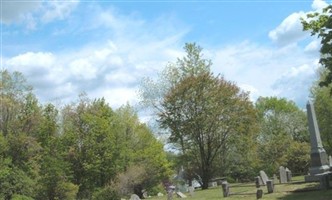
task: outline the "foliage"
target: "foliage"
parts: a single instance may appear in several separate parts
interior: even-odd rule
[[[237,86],[220,76],[215,77],[209,71],[211,62],[202,58],[201,48],[193,44],[186,44],[185,49],[187,54],[183,59],[178,59],[177,68],[173,68],[174,75],[170,82],[175,78],[177,82],[172,84],[170,89],[164,97],[159,110],[158,119],[161,127],[170,131],[169,141],[179,147],[181,153],[190,164],[186,165],[187,171],[192,170],[202,178],[202,188],[207,189],[209,180],[213,177],[217,165],[216,158],[221,155],[226,156],[231,146],[237,137],[251,133],[252,127],[255,117],[255,113],[252,105],[248,98],[248,94],[241,92]],[[189,166],[195,167],[197,169],[188,169]]]
[[[325,67],[327,71],[327,75],[322,79],[320,80],[319,85],[319,86],[324,87],[330,86],[328,85],[332,83],[332,59],[331,55],[332,47],[331,38],[332,40],[332,34],[331,30],[332,26],[332,6],[330,5],[324,9],[322,13],[311,13],[307,15],[307,19],[302,19],[303,29],[304,30],[310,30],[313,36],[317,34],[321,39],[321,43],[322,45],[320,50],[321,56],[320,61],[319,61],[321,65]],[[330,88],[330,92],[332,95],[332,88]]]
[[[308,166],[309,156],[309,136],[307,126],[306,114],[296,106],[294,102],[288,100],[283,98],[271,97],[261,97],[257,100],[256,105],[260,121],[260,133],[258,139],[259,143],[259,147],[258,157],[263,161],[261,165],[268,174],[274,174],[280,165],[287,166],[294,172],[303,172]],[[289,160],[289,159],[300,153],[299,158]],[[303,165],[297,167],[297,163],[302,163]],[[295,167],[295,169],[290,167],[290,166]],[[303,149],[301,149],[303,145]]]
[[[144,173],[129,192],[133,193],[137,187],[147,189],[152,188],[170,175],[170,167],[163,149],[163,145],[157,140],[149,128],[144,124],[140,122],[135,110],[128,105],[120,108],[115,111],[109,106],[103,98],[92,100],[88,99],[83,93],[79,98],[78,102],[66,105],[60,110],[50,103],[41,106],[22,74],[17,72],[1,71],[0,106],[0,199],[48,199],[52,200],[59,199],[90,199],[94,197],[101,199],[110,199],[119,197],[117,193],[109,188],[110,183],[116,183],[118,175],[127,173],[132,166],[140,166]]]
[[[91,199],[96,200],[120,200],[120,196],[115,189],[109,186],[105,186],[107,187],[101,189],[97,191],[93,194],[93,198]]]

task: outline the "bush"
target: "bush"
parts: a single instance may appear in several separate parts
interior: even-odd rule
[[[97,191],[93,194],[93,198],[91,199],[96,200],[120,200],[121,198],[117,191],[109,186],[106,187]]]

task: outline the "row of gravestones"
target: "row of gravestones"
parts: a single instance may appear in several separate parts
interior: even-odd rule
[[[280,174],[279,178],[280,178],[279,180],[281,184],[286,183],[287,183],[291,182],[292,178],[292,174],[290,170],[286,167],[286,168],[282,166],[280,166],[279,169],[279,176]]]
[[[288,183],[292,181],[292,172],[286,167],[280,166],[279,169],[279,181],[281,184],[286,183]],[[265,172],[262,169],[260,172],[260,176],[258,176],[255,178],[256,182],[256,186],[265,185],[266,185],[266,183],[269,179]],[[273,178],[274,183],[277,179],[277,177],[274,173]]]

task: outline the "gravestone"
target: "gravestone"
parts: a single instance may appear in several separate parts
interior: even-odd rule
[[[288,183],[290,183],[292,180],[292,174],[290,170],[286,167],[285,172],[286,170],[286,178]]]
[[[325,189],[323,190],[328,189],[329,189],[329,175],[330,173],[328,172],[326,173],[325,173],[318,175],[320,182],[320,189]]]
[[[173,200],[173,194],[175,190],[175,186],[172,185],[168,187],[167,190],[167,200]]]
[[[255,182],[256,188],[259,188],[261,184],[260,185],[260,181],[261,183],[260,178],[261,180],[260,176],[256,176],[258,177],[255,177]]]
[[[186,198],[188,197],[181,192],[176,192],[177,196],[181,198]]]
[[[188,188],[190,196],[194,196],[194,194],[195,188],[193,186],[189,186]]]
[[[309,101],[307,104],[307,113],[309,126],[310,138],[311,152],[310,156],[311,160],[311,165],[309,169],[309,173],[310,175],[305,176],[305,180],[306,182],[315,181],[319,181],[319,178],[315,175],[324,173],[329,171],[330,167],[329,166],[327,155],[325,150],[323,147],[320,135],[319,129],[313,104]]]
[[[274,189],[273,181],[269,180],[266,182],[267,188],[268,193],[273,193]]]
[[[159,197],[165,196],[164,195],[164,194],[160,192],[156,195]]]
[[[260,175],[263,185],[266,185],[266,183],[269,179],[265,172],[262,170],[260,171]]]
[[[263,190],[262,189],[258,189],[256,193],[256,199],[261,199],[263,195]]]
[[[132,194],[130,198],[130,200],[141,200],[138,195],[134,194]]]
[[[329,156],[329,166],[332,167],[332,156]]]
[[[222,183],[223,197],[228,197],[230,195],[229,186],[229,185],[227,181],[223,181]]]
[[[287,177],[285,168],[282,166],[280,166],[279,169],[279,176],[280,174],[279,180],[281,184],[286,183],[287,183]]]

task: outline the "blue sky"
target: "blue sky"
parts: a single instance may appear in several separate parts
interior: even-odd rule
[[[155,77],[165,66],[168,62],[175,62],[176,58],[183,56],[183,47],[186,42],[195,42],[203,47],[205,56],[213,62],[212,70],[216,74],[223,74],[227,80],[236,82],[244,91],[250,91],[251,98],[254,102],[259,96],[279,96],[293,100],[302,107],[308,99],[310,86],[315,79],[319,56],[319,40],[302,31],[300,19],[310,12],[322,10],[329,2],[321,0],[308,1],[279,0],[251,1],[240,0],[190,1],[49,1],[36,0],[30,1],[1,0],[1,69],[21,71],[34,87],[35,93],[42,102],[57,102],[68,103],[76,100],[80,92],[85,91],[91,99],[103,97],[115,108],[127,103],[134,105],[138,103],[137,90],[143,77]]]

